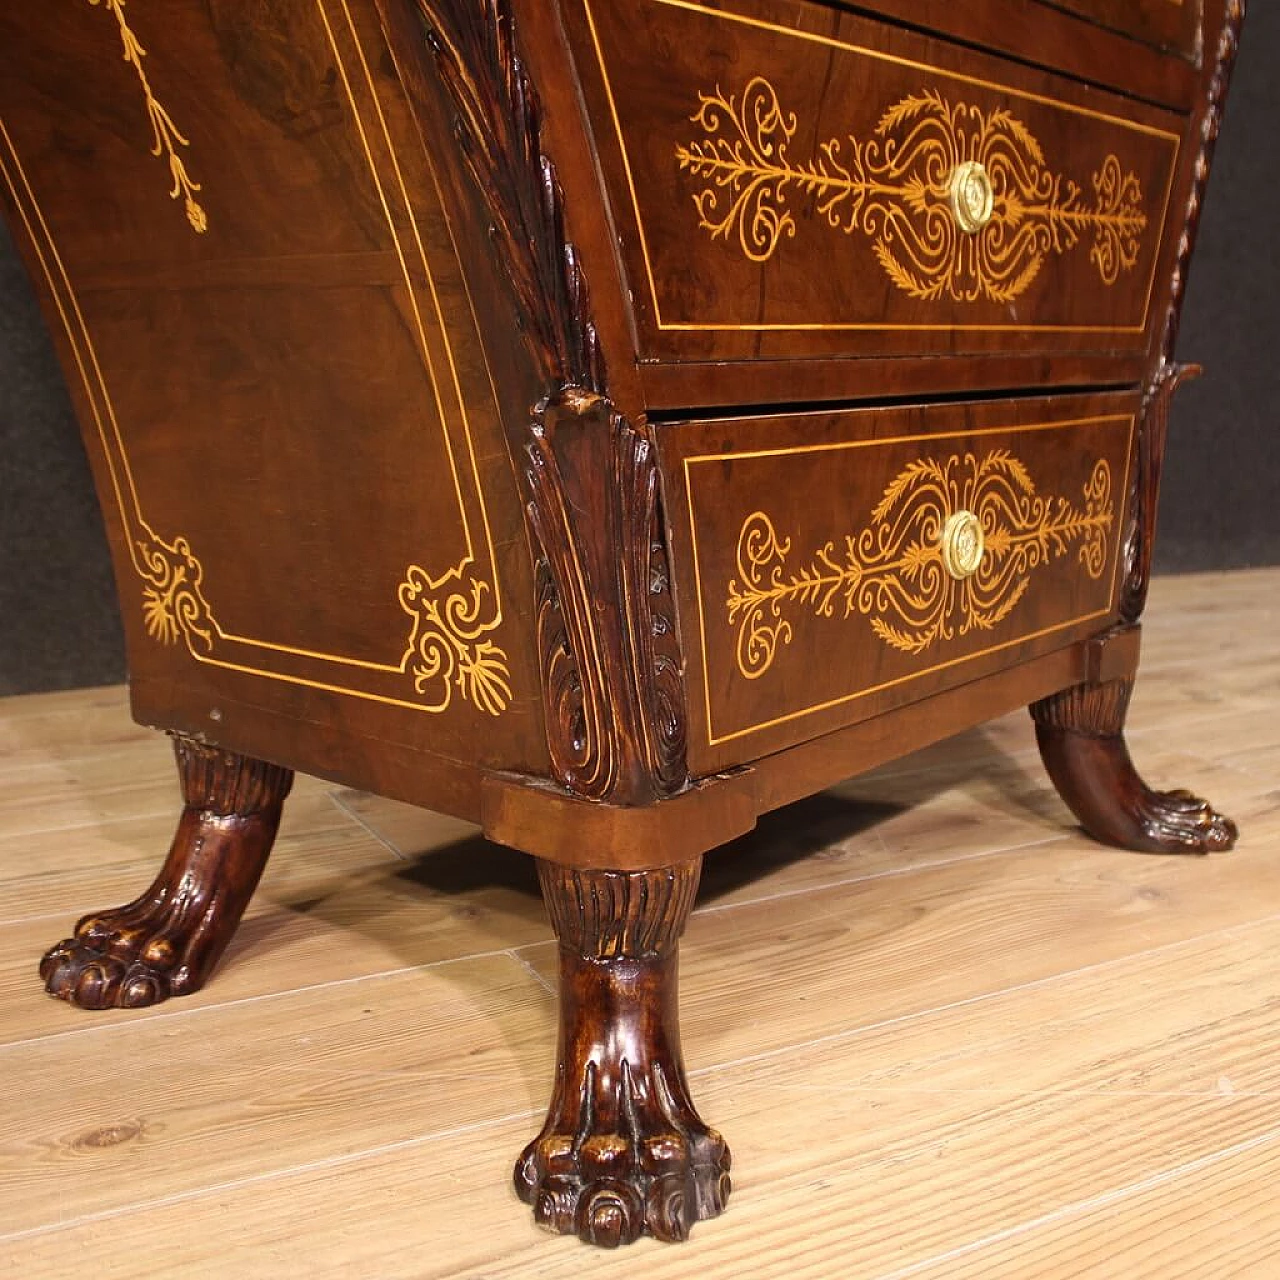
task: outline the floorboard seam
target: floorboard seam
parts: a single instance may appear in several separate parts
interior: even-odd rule
[[[130,1214],[154,1209],[311,1172],[342,1167],[353,1163],[458,1137],[486,1129],[537,1117],[542,1113],[532,1108],[490,1119],[453,1127],[354,1152],[347,1152],[297,1165],[242,1177],[73,1217],[63,1221],[22,1229],[14,1233],[0,1234],[0,1244],[16,1242]]]
[[[1095,973],[1219,937],[1226,937],[1280,921],[1280,913],[1273,913],[1250,921],[1242,922],[1091,964],[1062,971],[1029,981],[848,1028],[793,1045],[783,1046],[689,1071],[690,1077],[701,1077],[713,1072],[783,1058],[799,1050],[841,1042],[936,1015],[973,1007],[1020,992],[1039,990],[1056,983]]]
[[[1106,1207],[1230,1159],[1280,1142],[1280,1129],[1264,1133],[1136,1181],[1060,1207],[1049,1212],[988,1234],[944,1252],[880,1275],[876,1280],[904,1280],[982,1250],[988,1247],[1044,1227]]]
[[[327,794],[331,802],[344,814],[402,862],[408,862],[412,860],[391,841],[383,835],[361,816],[344,803],[339,793],[330,790]]]

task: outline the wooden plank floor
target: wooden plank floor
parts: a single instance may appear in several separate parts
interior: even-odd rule
[[[610,1277],[1107,1277],[1280,1276],[1280,846],[1280,570],[1160,580],[1153,590],[1129,741],[1149,781],[1199,788],[1242,824],[1240,848],[1212,859],[1156,858],[1104,850],[1078,833],[1042,774],[1026,714],[1012,715],[766,818],[757,833],[711,856],[684,948],[683,1024],[696,1098],[735,1149],[735,1192],[727,1213],[678,1247],[641,1242],[619,1257],[539,1233],[509,1187],[510,1162],[537,1125],[549,1088],[554,1044],[554,947],[528,861],[485,844],[468,825],[301,778],[260,892],[221,972],[206,992],[144,1012],[85,1014],[42,995],[35,960],[82,912],[131,898],[153,874],[173,828],[177,788],[166,741],[130,725],[121,689],[0,701],[0,1275],[18,1277]]]

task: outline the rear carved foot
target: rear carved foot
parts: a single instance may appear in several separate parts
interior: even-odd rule
[[[608,1248],[632,1242],[645,1233],[664,1241],[683,1241],[696,1221],[720,1214],[730,1192],[730,1153],[721,1135],[702,1122],[691,1100],[681,1058],[677,1014],[677,944],[696,891],[700,864],[637,873],[578,871],[539,862],[543,890],[560,942],[561,1035],[555,1087],[546,1125],[517,1161],[514,1184],[540,1225]]]
[[[287,770],[177,737],[173,740],[186,804],[167,859],[158,877],[142,896],[122,908],[87,915],[77,925],[73,936],[52,947],[41,960],[40,973],[50,994],[87,1009],[144,1007],[200,989],[224,952],[254,891],[270,851],[293,774]]]
[[[1147,846],[1167,852],[1185,851],[1198,854],[1224,851],[1234,847],[1238,834],[1236,824],[1229,818],[1217,812],[1208,802],[1185,790],[1158,792],[1144,787],[1135,804],[1135,817],[1141,826],[1143,839]]]
[[[1238,838],[1236,825],[1205,801],[1185,790],[1157,791],[1148,786],[1134,768],[1122,731],[1132,689],[1132,681],[1118,680],[1104,684],[1076,686],[1031,705],[1041,754],[1052,781],[1085,830],[1103,842],[1139,851],[1202,854],[1230,849]]]

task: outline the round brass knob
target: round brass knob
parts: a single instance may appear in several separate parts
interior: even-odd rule
[[[977,571],[982,561],[985,549],[985,540],[981,522],[975,514],[967,510],[959,510],[949,517],[943,529],[941,541],[941,553],[944,567],[949,575],[958,580],[966,579]]]
[[[982,164],[976,161],[968,161],[957,165],[952,175],[949,190],[951,212],[958,227],[966,234],[976,234],[990,221],[994,206],[994,193],[989,176]]]

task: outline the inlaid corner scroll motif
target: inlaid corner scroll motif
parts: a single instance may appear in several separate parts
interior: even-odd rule
[[[398,589],[399,603],[412,620],[405,652],[398,668],[385,668],[408,676],[424,712],[444,712],[456,694],[479,710],[497,717],[509,707],[513,694],[506,652],[487,637],[501,626],[501,614],[492,600],[489,584],[473,577],[460,586],[456,569],[437,581],[413,564]],[[153,537],[137,541],[135,562],[143,578],[143,620],[147,633],[159,643],[170,645],[182,642],[194,656],[211,656],[224,635],[202,590],[204,568],[184,536],[169,543]]]
[[[143,620],[147,633],[154,639],[166,645],[183,640],[190,650],[209,654],[213,648],[217,624],[202,591],[203,566],[193,554],[187,538],[177,537],[171,544],[153,537],[138,541],[136,565],[146,584],[143,589]]]
[[[804,566],[787,570],[793,539],[780,536],[768,514],[756,510],[742,523],[737,546],[737,575],[729,582],[725,604],[730,624],[737,627],[736,662],[742,677],[755,680],[770,669],[779,651],[793,640],[792,610],[806,610],[819,618],[865,616],[879,639],[892,648],[914,656],[959,635],[991,630],[1011,613],[1028,590],[1034,571],[1076,548],[1081,567],[1095,581],[1104,573],[1109,534],[1115,519],[1110,465],[1103,459],[1095,464],[1078,506],[1063,497],[1040,495],[1024,464],[1007,450],[994,450],[980,458],[972,453],[917,460],[902,470],[887,487],[866,528],[845,536],[841,551],[829,541]]]
[[[1148,223],[1140,180],[1109,153],[1092,175],[1093,200],[1085,199],[1077,182],[1050,169],[1039,141],[1021,120],[1003,107],[986,110],[925,88],[886,109],[870,138],[834,138],[820,145],[815,159],[795,161],[788,152],[799,125],[796,114],[785,111],[771,82],[756,75],[739,95],[703,94],[691,119],[701,134],[674,152],[680,168],[703,182],[693,196],[699,226],[713,238],[734,241],[750,262],[766,263],[797,230],[797,209],[803,199],[835,230],[869,237],[877,260],[895,287],[917,299],[1007,303],[1026,292],[1049,256],[1069,253],[1083,237],[1093,237],[1089,256],[1104,284],[1111,285],[1136,265]]]
[[[486,637],[500,625],[501,616],[492,605],[489,584],[473,578],[460,590],[447,590],[417,565],[411,566],[398,592],[401,605],[414,620],[402,664],[412,678],[416,692],[429,700],[428,710],[445,710],[451,701],[455,689],[466,702],[495,717],[508,708],[513,694],[506,652]]]
[[[147,53],[127,21],[125,13],[126,0],[87,0],[94,7],[101,5],[117,20],[124,60],[134,69],[143,94],[147,115],[153,134],[152,156],[166,158],[172,182],[170,199],[183,199],[187,220],[196,234],[204,233],[208,226],[207,213],[194,197],[203,188],[189,176],[181,150],[190,147],[189,139],[180,132],[169,112],[154,95],[143,62]]]

